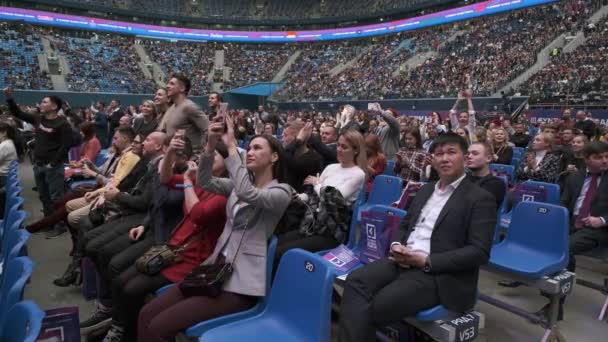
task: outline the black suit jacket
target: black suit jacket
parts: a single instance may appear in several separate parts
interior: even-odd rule
[[[431,272],[435,277],[437,285],[440,303],[448,309],[460,312],[464,312],[474,307],[477,289],[479,266],[488,263],[497,218],[496,209],[496,201],[492,195],[475,184],[469,179],[465,178],[456,189],[443,208],[436,222],[431,239],[431,252],[429,256],[431,264]],[[398,241],[405,245],[409,236],[413,229],[424,206],[434,191],[436,182],[431,182],[422,187],[417,194],[400,228],[395,234],[393,241]]]
[[[574,222],[573,215],[576,203],[582,189],[587,172],[585,168],[569,175],[565,180],[564,187],[561,198],[561,203],[569,210],[571,221],[571,226]],[[602,217],[608,222],[608,172],[604,172],[601,178],[599,186],[592,201],[590,210],[591,216]]]

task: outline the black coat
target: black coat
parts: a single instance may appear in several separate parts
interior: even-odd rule
[[[561,197],[561,202],[569,211],[571,219],[571,224],[575,223],[573,215],[577,200],[581,192],[587,172],[585,168],[569,175],[566,179]],[[591,216],[602,217],[608,222],[608,173],[605,171],[601,178],[599,186],[593,199],[591,204],[590,213]]]
[[[440,303],[450,310],[464,312],[474,307],[476,299],[479,271],[479,267],[488,262],[497,218],[495,200],[492,195],[475,184],[470,179],[464,178],[444,206],[437,219],[431,238],[431,251],[429,255],[431,266],[431,274],[435,276]],[[398,241],[405,244],[416,224],[424,206],[434,192],[436,182],[431,182],[422,187],[415,197],[402,224],[393,237],[393,241]]]

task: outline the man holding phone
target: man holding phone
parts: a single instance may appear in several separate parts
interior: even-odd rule
[[[399,230],[394,234],[389,257],[372,263],[350,274],[346,282],[340,312],[340,341],[375,341],[375,328],[399,321],[405,317],[414,315],[418,312],[441,304],[449,310],[464,312],[474,306],[476,297],[479,266],[488,262],[496,220],[496,202],[491,194],[474,184],[465,174],[465,156],[468,146],[463,138],[454,133],[445,133],[436,139],[431,148],[433,164],[439,175],[439,181],[428,183],[419,190]]]
[[[166,134],[172,137],[178,129],[185,129],[185,134],[190,140],[196,155],[200,149],[206,138],[209,121],[208,116],[201,110],[199,106],[189,99],[187,97],[191,87],[191,82],[184,74],[180,73],[173,75],[167,84],[167,95],[173,104],[167,111],[165,115],[166,119]]]

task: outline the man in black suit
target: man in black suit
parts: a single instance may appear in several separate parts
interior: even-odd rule
[[[479,266],[488,262],[496,220],[496,201],[491,194],[477,186],[465,176],[465,156],[467,149],[465,140],[454,133],[445,133],[437,138],[430,149],[433,156],[433,165],[439,174],[440,181],[429,183],[419,190],[401,227],[394,235],[389,257],[370,264],[348,275],[340,312],[340,341],[375,341],[375,329],[440,304],[450,310],[464,312],[474,307],[477,288]]]
[[[597,142],[592,142],[583,149],[585,158],[586,168],[569,175],[565,182],[564,189],[561,198],[562,205],[568,208],[571,216],[571,231],[569,247],[570,256],[568,270],[575,271],[575,255],[589,251],[601,245],[608,246],[608,171],[608,144]]]

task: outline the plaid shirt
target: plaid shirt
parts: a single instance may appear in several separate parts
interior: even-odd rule
[[[397,162],[395,165],[395,172],[400,174],[402,178],[406,183],[410,181],[420,181],[421,175],[423,172],[425,161],[427,154],[423,149],[406,149],[402,148],[398,153],[402,160],[409,160],[409,165],[404,162],[400,164]]]

